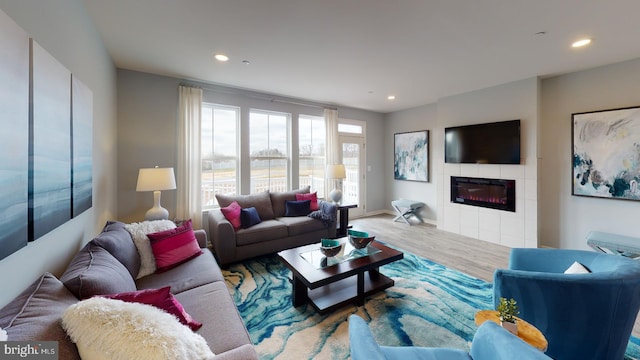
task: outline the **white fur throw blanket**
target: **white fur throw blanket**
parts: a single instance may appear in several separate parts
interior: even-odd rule
[[[117,360],[142,360],[211,359],[215,356],[207,345],[206,340],[178,321],[175,317],[153,306],[139,303],[130,303],[118,300],[96,297],[81,301],[69,307],[62,316],[62,326],[78,348],[80,356],[84,360],[104,359]]]
[[[171,220],[155,220],[136,223],[126,224],[125,229],[130,233],[140,255],[141,264],[137,279],[152,274],[156,271],[156,264],[154,255],[147,234],[166,230],[177,227]]]

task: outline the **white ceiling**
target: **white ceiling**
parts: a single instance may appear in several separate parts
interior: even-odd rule
[[[550,76],[622,61],[640,57],[640,1],[633,0],[108,0],[83,0],[117,67],[180,78],[191,79],[301,99],[386,113],[434,102],[444,97],[536,76]],[[571,42],[582,37],[594,38],[591,46],[577,50],[570,47]],[[212,58],[218,51],[231,57],[227,63],[219,63]],[[391,93],[397,96],[395,101],[386,100]]]

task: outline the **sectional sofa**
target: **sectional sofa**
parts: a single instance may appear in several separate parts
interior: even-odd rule
[[[0,328],[7,331],[8,340],[24,341],[31,340],[59,342],[59,359],[80,359],[79,344],[74,343],[61,324],[69,309],[77,308],[83,299],[95,299],[95,295],[138,293],[142,290],[170,287],[170,293],[191,319],[203,325],[194,332],[203,338],[217,359],[258,359],[247,331],[227,288],[220,269],[212,254],[207,248],[207,238],[204,231],[195,231],[198,244],[190,244],[197,249],[193,256],[178,265],[165,268],[163,272],[152,274],[138,278],[141,265],[141,257],[129,231],[125,229],[125,224],[118,222],[108,222],[103,231],[77,253],[60,279],[49,273],[44,274],[20,295],[0,311]],[[122,348],[127,346],[140,347],[140,343],[136,343],[119,342],[116,346]],[[190,334],[192,330],[181,327],[182,334]],[[104,323],[98,320],[94,324]]]

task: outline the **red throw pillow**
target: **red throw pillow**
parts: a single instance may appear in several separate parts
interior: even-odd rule
[[[315,211],[319,209],[317,197],[317,192],[313,192],[315,193],[310,193],[296,194],[296,199],[297,201],[306,200],[311,200],[310,205],[310,209],[311,211]]]
[[[179,226],[175,228],[155,233],[146,234],[150,241],[151,246],[156,262],[157,268],[156,273],[166,271],[189,260],[202,254],[203,253],[200,248],[191,226],[191,220],[189,219]]]
[[[97,296],[106,298],[119,300],[132,303],[140,303],[150,305],[163,310],[173,315],[183,324],[188,326],[194,331],[198,330],[203,324],[195,320],[187,313],[179,302],[170,292],[170,286],[158,289],[148,289],[132,292],[104,295],[95,295]]]
[[[241,228],[241,206],[235,201],[234,201],[226,207],[220,209],[223,214],[228,221],[232,224],[235,231]]]

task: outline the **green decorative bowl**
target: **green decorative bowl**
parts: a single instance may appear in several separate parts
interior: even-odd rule
[[[338,241],[339,240],[327,239],[321,239],[321,245],[320,249],[322,254],[327,257],[333,257],[340,253],[341,249],[342,251],[343,244]]]
[[[357,249],[362,249],[368,246],[375,238],[375,236],[371,236],[367,233],[353,230],[348,230],[349,240],[352,246]]]

